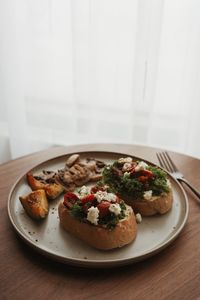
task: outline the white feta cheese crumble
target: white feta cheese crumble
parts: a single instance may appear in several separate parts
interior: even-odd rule
[[[97,200],[99,203],[103,200],[105,200],[107,193],[108,192],[102,191],[97,191],[95,194],[95,196]]]
[[[130,157],[127,157],[123,158],[119,158],[118,161],[120,163],[131,163],[132,162],[132,158]]]
[[[143,195],[143,198],[146,200],[150,200],[152,197],[152,190],[148,190],[150,191],[145,191]]]
[[[117,198],[115,194],[111,193],[107,193],[107,195],[106,200],[110,202],[116,202],[116,200]]]
[[[140,213],[138,213],[134,216],[136,217],[136,221],[137,223],[141,223],[142,221],[142,217]]]
[[[171,183],[169,179],[165,180],[167,181],[167,185],[170,189],[171,187]]]
[[[97,191],[99,192],[95,193],[95,196],[97,200],[98,203],[99,201],[99,203],[104,200],[107,201],[112,202],[116,202],[116,195],[115,195],[112,193],[108,193],[105,191]]]
[[[136,172],[144,170],[148,167],[148,164],[144,163],[146,162],[140,161],[135,168],[135,170]]]
[[[116,204],[111,204],[109,208],[109,211],[115,214],[116,216],[120,214],[121,210],[121,208],[119,204],[118,203]]]
[[[98,224],[99,216],[99,211],[97,207],[91,206],[88,210],[87,216],[87,220],[93,224],[96,225]]]
[[[128,216],[133,212],[133,211],[132,207],[128,206],[127,206],[125,211],[125,215]]]
[[[88,195],[90,190],[89,187],[83,186],[82,186],[79,191],[80,196],[83,197],[87,195],[87,193]]]
[[[122,171],[128,171],[132,166],[132,164],[127,162],[125,163],[124,164],[122,168]]]

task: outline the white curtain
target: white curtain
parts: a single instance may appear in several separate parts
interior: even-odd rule
[[[186,153],[200,157],[200,141],[199,137],[200,117],[200,0],[0,0],[0,162],[55,145],[61,145],[102,142],[117,143],[131,143],[155,146]]]

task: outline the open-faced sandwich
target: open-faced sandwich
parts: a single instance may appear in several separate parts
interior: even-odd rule
[[[68,232],[98,249],[107,250],[121,247],[132,242],[135,238],[137,233],[137,226],[135,216],[131,207],[125,204],[123,200],[119,198],[116,194],[109,192],[106,186],[99,187],[97,186],[91,188],[84,186],[77,192],[69,192],[64,195],[64,199],[59,204],[58,210],[60,222],[63,228]]]
[[[118,194],[123,198],[125,202],[133,207],[135,213],[139,213],[144,216],[149,216],[157,214],[163,214],[167,212],[171,209],[172,205],[173,199],[172,191],[170,182],[165,171],[156,166],[149,165],[143,161],[135,161],[130,157],[124,157],[126,158],[121,158],[115,161],[111,164],[105,167],[103,173],[103,184],[108,184],[112,191]]]

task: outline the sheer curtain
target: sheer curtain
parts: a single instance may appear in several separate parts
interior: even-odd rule
[[[200,124],[199,114],[200,106],[200,2],[196,0],[54,0],[0,0],[0,7],[0,132],[0,162],[55,145],[61,145],[102,142],[117,143],[132,143],[156,146],[186,153],[200,157],[200,140],[198,135]]]

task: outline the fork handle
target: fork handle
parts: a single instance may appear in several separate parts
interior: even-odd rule
[[[190,184],[187,180],[183,178],[181,178],[177,179],[181,182],[184,182],[193,192],[200,200],[200,192]]]

